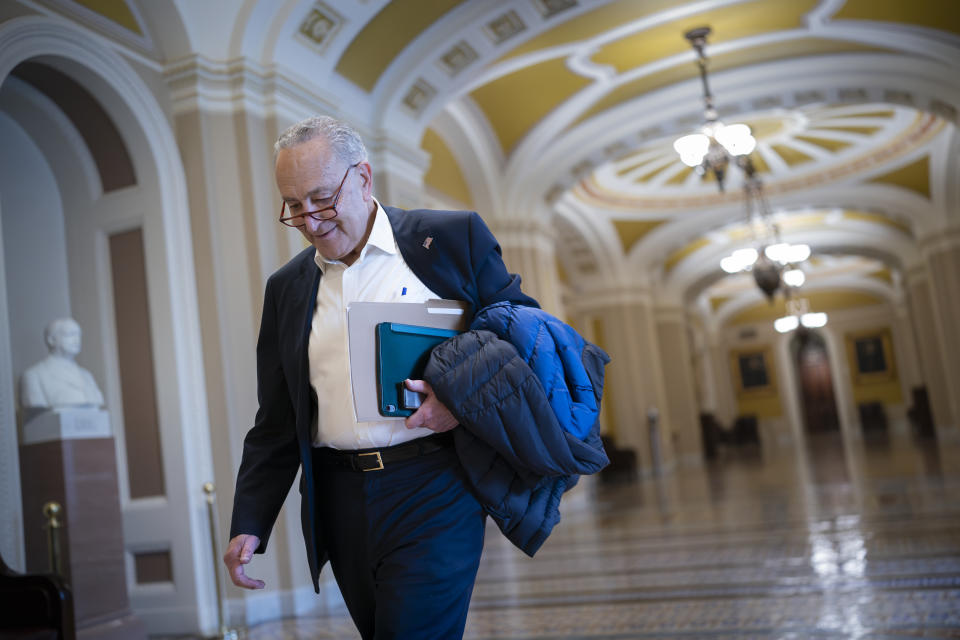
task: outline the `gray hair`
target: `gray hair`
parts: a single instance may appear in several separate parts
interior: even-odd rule
[[[288,127],[279,137],[275,143],[274,150],[275,156],[280,150],[296,146],[319,137],[328,142],[335,154],[349,164],[354,164],[367,161],[367,151],[359,134],[347,124],[329,116],[313,116]]]

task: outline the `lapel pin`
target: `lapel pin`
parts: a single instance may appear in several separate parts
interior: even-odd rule
[[[422,245],[424,248],[429,250],[433,241],[433,238],[428,236],[429,237],[426,237]]]

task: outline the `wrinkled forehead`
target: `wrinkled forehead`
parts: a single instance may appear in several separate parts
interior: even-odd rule
[[[315,139],[279,151],[275,162],[276,182],[282,194],[301,196],[317,190],[333,190],[337,188],[347,163],[335,153],[330,146],[321,139]]]

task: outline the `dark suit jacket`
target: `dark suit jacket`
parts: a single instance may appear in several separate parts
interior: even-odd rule
[[[254,425],[246,436],[236,487],[230,536],[249,533],[261,538],[257,553],[264,553],[272,527],[299,468],[303,470],[300,483],[302,528],[313,582],[318,592],[318,575],[327,558],[324,543],[319,537],[315,511],[316,488],[312,467],[312,426],[317,405],[309,379],[308,342],[321,272],[314,262],[315,248],[307,248],[267,279],[257,351],[258,409]],[[418,278],[441,297],[468,302],[471,317],[478,309],[499,301],[537,307],[537,302],[520,291],[520,277],[507,272],[496,240],[477,213],[418,210],[406,211],[384,206],[403,259]]]

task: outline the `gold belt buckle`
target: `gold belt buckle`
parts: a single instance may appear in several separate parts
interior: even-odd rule
[[[369,456],[376,456],[376,459],[378,466],[374,468],[369,468],[361,469],[365,472],[370,471],[375,471],[384,469],[381,455],[379,451],[372,452],[359,454],[357,453],[358,457]]]

